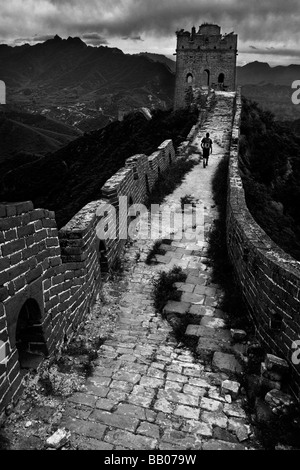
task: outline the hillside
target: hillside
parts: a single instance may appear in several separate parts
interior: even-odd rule
[[[154,61],[155,62],[160,62],[165,64],[171,71],[171,72],[175,73],[176,69],[176,61],[173,60],[165,56],[166,55],[152,53],[146,52],[142,52],[136,55],[148,57],[149,59]]]
[[[56,211],[57,222],[60,227],[70,220],[85,204],[100,197],[103,184],[119,169],[124,165],[126,159],[135,154],[142,153],[149,155],[166,139],[172,139],[176,147],[186,137],[197,120],[197,115],[186,110],[175,112],[154,111],[153,118],[149,121],[140,113],[136,113],[126,116],[123,122],[116,121],[103,129],[86,134],[56,152],[47,155],[43,158],[25,165],[21,168],[15,169],[14,159],[9,160],[9,165],[0,165],[0,200],[12,201],[25,200],[32,200],[36,207],[42,207]],[[20,186],[20,177],[23,183]]]
[[[53,120],[41,115],[15,111],[6,109],[4,113],[0,113],[0,140],[1,144],[0,151],[0,162],[15,156],[15,162],[17,161],[16,157],[25,154],[33,154],[36,156],[42,156],[49,152],[55,151],[81,135],[81,132],[72,127]]]
[[[87,119],[92,120],[90,130],[97,127],[103,127],[116,118],[120,109],[128,112],[136,108],[142,107],[167,109],[172,106],[175,79],[174,75],[164,63],[154,61],[144,56],[125,54],[119,49],[100,46],[96,47],[88,46],[78,38],[61,39],[59,36],[33,46],[27,44],[17,47],[12,47],[5,45],[0,45],[0,76],[7,84],[7,104],[16,104],[26,110],[35,111],[87,131]]]
[[[237,78],[240,85],[254,84],[258,85],[273,84],[287,86],[291,86],[293,81],[299,79],[300,73],[300,65],[294,64],[287,66],[282,66],[270,67],[269,63],[264,63],[257,61],[246,64],[245,66],[237,67]]]
[[[299,204],[300,196],[300,137],[296,136],[291,129],[276,122],[271,112],[261,110],[256,104],[244,99],[242,113],[240,159],[240,166],[246,197],[247,204],[254,218],[265,231],[283,250],[292,255],[295,259],[300,260],[300,208]]]
[[[256,61],[241,67],[237,67],[237,79],[238,85],[242,86],[242,93],[245,98],[255,101],[265,110],[270,110],[275,116],[277,120],[295,120],[300,118],[300,107],[293,104],[291,99],[293,91],[291,87],[294,80],[299,80],[300,74],[300,65],[294,65],[270,67],[269,64]]]

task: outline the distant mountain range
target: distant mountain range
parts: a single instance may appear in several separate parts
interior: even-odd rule
[[[142,52],[136,55],[141,56],[145,56],[155,62],[160,62],[165,64],[171,71],[171,72],[175,73],[176,69],[176,62],[173,60],[165,56],[166,55],[152,53],[146,52]]]
[[[120,49],[105,47],[90,47],[78,38],[61,39],[58,35],[54,38],[33,46],[26,44],[14,47],[0,44],[0,78],[7,83],[7,102],[14,114],[6,115],[5,121],[2,114],[0,125],[0,136],[1,140],[0,159],[23,152],[39,155],[54,151],[82,133],[100,129],[127,113],[141,107],[167,109],[173,106],[176,61],[162,55],[144,52],[134,55],[124,54]],[[291,102],[291,85],[294,80],[300,79],[300,65],[280,66],[272,68],[267,63],[253,62],[237,69],[238,84],[243,85],[243,95],[256,101],[264,108],[268,108],[281,120],[294,120],[300,118],[300,108]],[[33,112],[35,116],[34,123],[30,117]]]
[[[85,130],[102,127],[118,117],[119,110],[127,112],[140,107],[168,109],[172,105],[175,77],[168,66],[145,55],[129,55],[116,48],[88,46],[78,38],[61,39],[58,35],[54,38],[32,46],[26,44],[16,47],[0,44],[0,78],[7,83],[7,104],[18,105],[22,111],[34,111],[75,126],[80,129]],[[89,125],[85,126],[88,119]]]
[[[292,121],[300,118],[300,106],[293,104],[291,98],[294,91],[291,87],[293,82],[300,79],[300,65],[295,65],[270,67],[269,64],[256,61],[248,64],[242,67],[237,67],[237,83],[242,86],[242,94],[247,98],[257,102],[262,108],[271,110],[277,119],[283,121],[289,120]]]
[[[239,85],[264,85],[269,84],[287,86],[291,87],[291,85],[294,80],[300,80],[300,65],[294,64],[287,66],[282,66],[270,67],[269,63],[264,63],[256,61],[245,65],[241,67],[237,67],[237,77]]]

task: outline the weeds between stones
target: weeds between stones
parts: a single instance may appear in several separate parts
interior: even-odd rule
[[[186,337],[185,332],[188,325],[193,322],[193,316],[189,314],[181,315],[174,313],[165,315],[164,308],[169,300],[180,301],[182,292],[176,288],[175,283],[183,283],[186,281],[187,275],[181,267],[175,266],[171,271],[167,272],[164,271],[160,273],[158,279],[154,280],[153,283],[154,287],[153,294],[154,303],[155,307],[169,323],[172,327],[176,340],[180,343],[182,343],[186,346],[193,352],[195,352],[196,343],[194,338]]]
[[[177,289],[174,284],[180,282],[185,282],[187,275],[183,271],[181,267],[175,266],[171,271],[167,272],[164,271],[160,273],[158,278],[153,281],[154,288],[153,291],[153,296],[155,308],[161,313],[163,313],[163,309],[167,302],[171,300],[179,301],[181,294]]]
[[[162,255],[162,256],[166,254],[166,252],[164,249],[160,248],[162,243],[162,240],[157,240],[154,244],[152,248],[147,255],[145,262],[148,265],[150,265],[152,261],[153,263],[153,258],[157,255]]]

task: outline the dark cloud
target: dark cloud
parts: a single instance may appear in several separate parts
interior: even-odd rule
[[[122,40],[127,40],[140,41],[144,41],[140,35],[136,36],[130,36],[122,37]]]
[[[297,50],[300,39],[300,4],[299,0],[147,0],[14,0],[6,1],[2,0],[0,22],[0,40],[7,38],[13,41],[16,37],[16,33],[24,38],[48,36],[58,34],[63,37],[90,34],[94,36],[84,40],[92,44],[105,44],[108,39],[111,43],[111,38],[127,38],[137,41],[150,37],[157,39],[162,38],[175,40],[174,32],[180,28],[190,29],[192,25],[198,26],[204,22],[213,22],[221,25],[223,33],[233,31],[239,34],[240,45],[245,46],[248,42],[254,46],[250,49],[257,51],[254,47],[283,47],[285,43],[289,49]]]
[[[35,35],[32,39],[34,40],[32,41],[39,42],[43,42],[54,38],[54,35],[52,34],[48,34],[50,35]]]
[[[81,38],[85,42],[90,45],[97,46],[103,45],[107,45],[109,44],[107,40],[102,36],[98,33],[93,32],[91,33],[86,33],[82,34]]]
[[[257,47],[256,47],[252,45],[248,46],[252,49],[257,50]]]

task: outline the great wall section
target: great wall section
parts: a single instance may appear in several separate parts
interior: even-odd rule
[[[222,90],[227,88],[233,91],[206,91],[206,103],[187,139],[175,150],[171,140],[164,141],[152,155],[135,155],[101,188],[102,198],[87,205],[58,231],[54,213],[46,209],[34,208],[31,201],[0,205],[0,413],[3,417],[7,407],[16,406],[23,390],[24,377],[30,368],[37,369],[43,358],[54,356],[73,338],[100,294],[106,274],[111,271],[120,258],[124,258],[129,267],[126,292],[121,293],[119,321],[115,333],[101,346],[92,374],[81,391],[70,396],[59,425],[71,432],[74,446],[84,449],[118,450],[139,449],[180,450],[252,449],[261,447],[254,437],[253,427],[244,409],[245,393],[240,385],[245,365],[241,360],[247,344],[243,331],[230,331],[227,325],[227,313],[219,309],[225,292],[212,282],[212,270],[207,264],[209,234],[218,215],[212,196],[212,179],[219,162],[229,155],[227,211],[227,246],[236,279],[255,329],[255,336],[268,354],[262,366],[262,376],[269,391],[268,398],[270,407],[290,406],[287,394],[275,395],[281,388],[281,374],[285,375],[287,389],[297,402],[300,398],[300,362],[293,359],[300,342],[300,264],[276,246],[254,220],[247,207],[239,167],[239,148],[241,109],[241,90],[234,91],[235,85],[236,36],[219,37],[220,29],[209,30],[211,41],[219,47],[213,54],[213,63],[218,62],[214,78]],[[214,143],[214,152],[206,169],[199,162],[185,177],[182,183],[161,205],[169,210],[180,211],[181,198],[189,194],[204,205],[204,224],[194,227],[201,235],[197,242],[167,240],[163,247],[166,254],[156,256],[156,264],[147,266],[143,257],[154,241],[138,240],[126,247],[126,237],[100,240],[97,233],[100,225],[108,232],[112,221],[117,221],[116,233],[125,233],[129,221],[138,214],[127,213],[128,207],[146,202],[160,176],[179,160],[201,154],[201,138],[209,131]],[[180,301],[165,300],[164,319],[154,308],[151,280],[156,278],[162,270],[169,270],[179,265],[188,276],[177,288],[181,293]],[[184,336],[195,344],[197,356],[177,341],[166,318],[172,320],[186,316],[190,318]],[[180,73],[181,84],[177,96],[178,107],[185,101],[182,89],[194,79],[200,87],[202,79],[191,68],[200,66],[189,56]],[[192,33],[178,32],[179,45],[198,53],[202,39],[193,29]],[[128,202],[125,211],[118,205],[122,196]],[[221,57],[225,57],[223,70]]]
[[[252,434],[241,404],[233,390],[227,391],[226,401],[220,387],[241,372],[241,366],[236,358],[224,317],[218,307],[222,292],[209,281],[209,271],[205,263],[207,236],[216,214],[210,189],[211,179],[220,159],[229,153],[230,161],[227,234],[229,251],[236,275],[255,325],[257,335],[269,353],[277,354],[289,363],[290,385],[299,398],[299,368],[291,363],[292,343],[299,338],[299,265],[279,250],[254,222],[245,205],[244,194],[238,170],[238,147],[241,100],[240,93],[215,92],[210,98],[207,108],[185,142],[175,152],[171,141],[164,142],[150,158],[140,154],[129,159],[124,167],[103,186],[103,201],[94,201],[81,210],[65,227],[57,231],[54,214],[44,209],[34,209],[30,202],[1,205],[1,319],[1,339],[5,346],[6,362],[1,378],[2,410],[12,401],[16,402],[21,391],[22,375],[21,362],[29,361],[20,341],[21,330],[26,347],[45,355],[54,355],[65,341],[71,338],[89,310],[101,288],[101,267],[105,272],[124,251],[124,241],[113,240],[107,245],[105,264],[95,229],[101,218],[95,214],[100,203],[109,202],[116,207],[118,196],[125,195],[134,202],[144,202],[160,172],[166,171],[176,158],[188,158],[190,146],[199,147],[203,132],[210,129],[216,146],[207,174],[201,164],[197,165],[171,197],[171,206],[190,190],[205,202],[206,214],[202,240],[196,244],[172,242],[164,256],[158,256],[158,270],[137,264],[122,302],[120,326],[113,339],[100,348],[100,359],[86,392],[73,395],[70,402],[75,418],[65,415],[62,424],[82,438],[86,449],[92,435],[99,431],[99,436],[91,441],[91,448],[116,449],[114,439],[120,449],[137,448],[182,449],[186,445],[193,449],[247,448],[246,444],[223,442],[222,432],[237,432],[238,423],[247,439]],[[170,329],[155,311],[150,293],[150,280],[162,268],[169,268],[180,265],[188,274],[187,282],[178,288],[182,290],[181,302],[167,302],[165,315],[192,313],[201,320],[188,326],[186,335],[198,340],[198,361],[178,347],[170,337]],[[35,322],[18,331],[20,319],[24,322],[28,313]],[[80,419],[82,408],[91,411],[91,422]],[[148,242],[136,242],[128,251],[137,251]],[[279,331],[273,327],[276,314],[282,318]],[[167,423],[168,430],[159,439],[161,423]],[[203,354],[212,361],[208,366],[201,359]],[[234,403],[226,402],[229,393],[236,398]],[[143,418],[133,417],[136,412],[147,414]],[[195,418],[200,401],[201,418]],[[136,277],[144,279],[140,288]],[[140,314],[138,305],[144,305]]]

